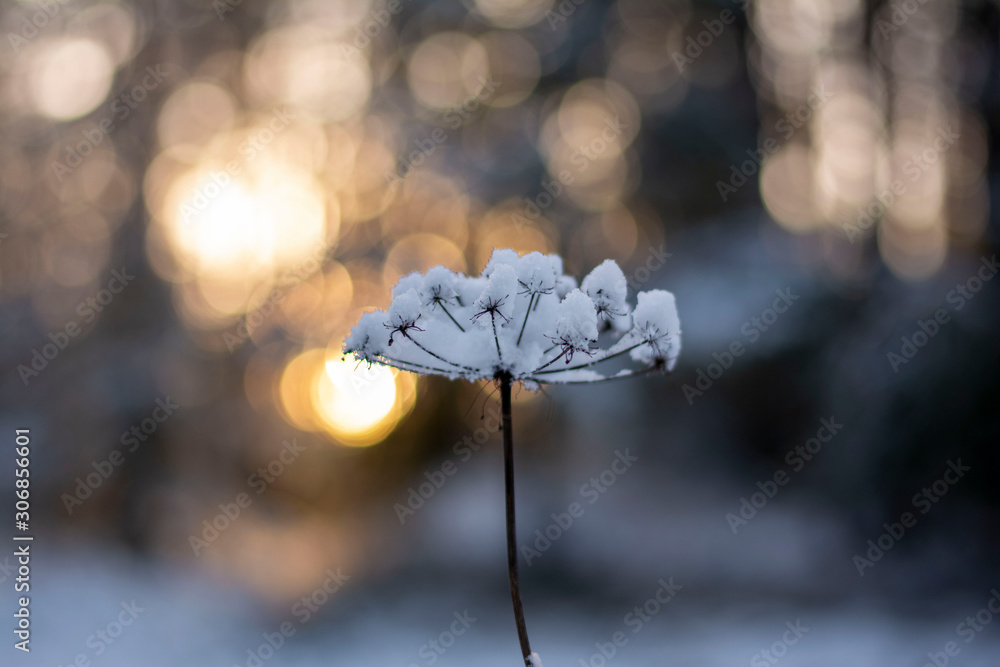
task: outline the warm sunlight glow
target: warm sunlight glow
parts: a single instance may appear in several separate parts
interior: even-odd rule
[[[338,346],[331,346],[330,354],[321,349],[308,350],[289,362],[279,383],[281,402],[286,419],[302,430],[325,431],[340,443],[355,447],[363,447],[378,443],[391,433],[402,417],[412,409],[415,401],[415,379],[410,373],[402,373],[384,366],[359,364],[353,359],[342,360]]]
[[[353,360],[330,360],[325,363],[325,371],[319,375],[314,400],[318,413],[334,435],[348,444],[372,444],[372,436],[384,437],[396,423],[392,414],[397,394],[393,371],[385,366],[360,364]]]
[[[99,42],[88,39],[57,40],[45,45],[38,58],[36,71],[31,79],[31,92],[38,112],[53,119],[64,121],[85,115],[103,101],[110,89],[113,73],[113,63],[106,49]]]

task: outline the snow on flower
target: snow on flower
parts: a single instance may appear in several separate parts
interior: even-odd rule
[[[479,311],[472,319],[481,322],[484,327],[489,327],[492,322],[495,328],[498,317],[505,324],[510,323],[515,307],[515,298],[517,291],[517,277],[513,266],[501,264],[496,266],[489,276],[488,284],[476,301],[475,306]],[[489,316],[480,320],[483,315]]]
[[[608,319],[612,317],[623,317],[628,313],[628,307],[626,302],[627,290],[627,282],[624,274],[615,261],[608,259],[596,267],[584,278],[581,288],[593,301],[596,306],[598,315]]]
[[[437,266],[428,271],[423,278],[420,292],[423,304],[429,306],[444,304],[453,304],[458,305],[455,283],[458,276],[443,266]]]
[[[662,290],[653,290],[639,293],[637,299],[637,306],[633,315],[633,334],[645,340],[647,344],[633,349],[630,354],[634,360],[645,363],[665,362],[668,371],[673,370],[680,351],[680,325],[673,293]]]
[[[534,252],[521,256],[511,249],[495,250],[480,277],[471,277],[437,266],[425,274],[415,273],[402,277],[392,291],[393,297],[388,311],[364,313],[344,344],[344,352],[369,363],[379,363],[414,372],[470,379],[495,379],[503,375],[534,389],[540,384],[588,383],[674,369],[680,350],[680,326],[673,294],[659,289],[639,293],[634,311],[628,302],[626,278],[614,260],[607,260],[592,270],[578,287],[575,278],[562,274],[563,264],[561,257]],[[613,359],[636,362],[640,367],[606,373],[598,371],[597,365]]]
[[[412,289],[419,291],[423,286],[424,276],[417,272],[413,272],[399,279],[392,291],[392,296],[395,297]]]
[[[388,313],[388,321],[385,326],[390,332],[388,344],[392,346],[394,333],[399,333],[406,337],[411,329],[416,329],[416,321],[421,317],[421,308],[420,299],[415,289],[411,289],[398,295],[392,300]]]
[[[561,271],[561,260],[557,263],[553,262],[550,256],[546,256],[538,252],[533,252],[522,256],[515,266],[519,283],[523,294],[537,295],[550,293],[554,290],[558,276],[557,269]]]
[[[552,338],[567,354],[567,361],[571,361],[574,352],[580,351],[589,354],[591,346],[596,345],[598,336],[597,325],[597,311],[594,303],[588,295],[579,290],[573,290],[557,307],[557,315],[555,329],[555,334]]]
[[[345,342],[345,348],[350,348],[358,358],[370,363],[379,361],[380,357],[384,355],[387,340],[385,335],[386,313],[381,310],[362,314],[358,323],[352,330]]]

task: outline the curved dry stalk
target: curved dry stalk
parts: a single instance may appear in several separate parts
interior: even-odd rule
[[[504,456],[506,513],[506,531],[509,581],[516,624],[520,644],[526,666],[530,664],[531,649],[527,633],[519,585],[517,557],[514,486],[511,396],[512,376],[504,371],[498,377],[500,383]]]

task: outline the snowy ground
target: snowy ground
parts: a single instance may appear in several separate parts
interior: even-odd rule
[[[171,667],[374,665],[380,667],[421,665],[499,667],[521,667],[509,601],[442,584],[442,594],[431,595],[396,585],[371,592],[361,580],[334,594],[323,608],[308,621],[273,606],[265,613],[260,603],[237,590],[188,571],[134,564],[111,553],[79,550],[58,558],[40,559],[34,573],[32,654],[26,657],[5,645],[0,662],[5,665]],[[928,652],[940,652],[953,640],[960,652],[947,663],[964,667],[993,667],[1000,663],[1000,631],[990,624],[974,634],[956,635],[957,624],[986,605],[987,597],[956,602],[952,611],[928,618],[906,618],[859,604],[838,607],[773,603],[763,608],[748,595],[735,602],[688,602],[683,590],[645,620],[627,613],[651,597],[630,602],[558,602],[555,595],[540,606],[527,597],[529,632],[547,667],[592,665],[704,667],[778,664],[789,667],[924,667]],[[613,657],[605,662],[598,643],[610,654],[616,631],[622,633]],[[275,652],[265,646],[265,634],[281,645]],[[282,622],[295,633],[278,641]],[[264,645],[256,660],[247,652]],[[773,649],[772,660],[758,652]],[[130,622],[119,633],[118,620]],[[799,636],[788,629],[798,624]]]

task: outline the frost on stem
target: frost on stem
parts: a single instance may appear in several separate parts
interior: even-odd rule
[[[513,250],[495,250],[481,276],[471,277],[437,266],[425,274],[415,273],[402,277],[392,291],[393,297],[388,312],[377,311],[363,315],[345,342],[344,351],[364,361],[387,364],[403,370],[468,379],[496,379],[501,371],[509,373],[511,380],[534,390],[544,383],[588,383],[627,377],[635,374],[674,369],[680,349],[680,327],[673,295],[660,289],[640,293],[634,308],[628,303],[625,276],[615,262],[609,259],[593,269],[577,289],[577,281],[564,273],[561,257],[534,252],[519,257]],[[637,368],[612,374],[600,371],[603,362],[614,359],[630,360]]]

